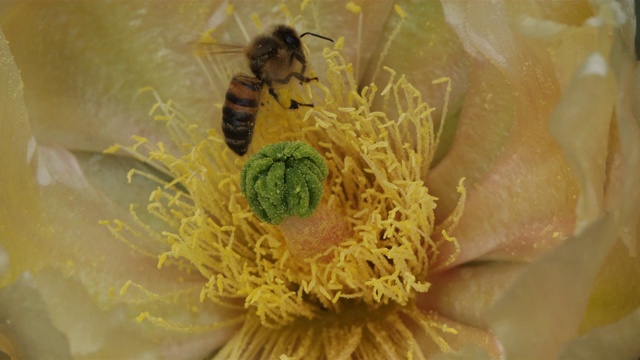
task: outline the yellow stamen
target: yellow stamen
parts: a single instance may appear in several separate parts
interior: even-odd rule
[[[453,214],[437,227],[434,211],[436,203],[423,182],[435,153],[441,130],[434,129],[433,108],[423,101],[421,93],[402,76],[385,67],[390,79],[381,92],[375,84],[358,90],[351,63],[345,63],[340,51],[343,42],[339,40],[333,49],[322,52],[329,68],[319,81],[300,87],[292,85],[279,92],[280,97],[315,103],[314,109],[292,111],[281,106],[268,96],[263,96],[250,152],[273,142],[300,140],[310,144],[324,156],[329,169],[321,204],[333,214],[341,214],[348,228],[326,247],[313,252],[311,256],[296,256],[278,227],[262,223],[253,215],[240,191],[240,170],[243,160],[235,156],[226,146],[218,131],[201,129],[189,121],[172,101],[163,101],[154,93],[158,104],[153,109],[154,120],[166,122],[168,130],[182,151],[181,155],[171,154],[160,144],[152,144],[142,137],[135,137],[136,143],[123,149],[171,176],[171,180],[165,181],[151,174],[140,174],[158,182],[159,187],[151,194],[147,210],[165,223],[169,230],[157,231],[140,220],[131,207],[137,228],[112,221],[106,224],[115,236],[141,251],[129,238],[147,237],[163,244],[167,250],[158,257],[158,266],[175,265],[185,271],[197,271],[207,280],[200,292],[200,299],[232,307],[241,299],[247,311],[243,327],[217,355],[221,358],[253,358],[258,353],[267,358],[325,355],[330,358],[366,357],[370,355],[389,357],[423,357],[406,322],[411,322],[423,329],[444,352],[450,348],[441,335],[456,331],[417,310],[414,301],[417,294],[427,292],[431,284],[425,279],[438,259],[440,245],[452,243],[456,251],[445,262],[452,262],[459,251],[456,239],[448,235],[457,224],[463,208],[465,193],[461,182],[457,186],[462,198]],[[144,312],[139,318],[169,329],[188,332],[216,326],[182,326]],[[451,89],[448,79],[438,79],[435,84],[447,82],[445,105]],[[396,7],[401,19],[394,34],[402,24],[404,13]],[[241,320],[235,319],[219,326],[232,326]],[[154,294],[142,292],[148,299]]]

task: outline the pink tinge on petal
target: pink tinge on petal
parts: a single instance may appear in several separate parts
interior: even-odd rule
[[[494,334],[489,330],[468,325],[442,315],[434,311],[421,309],[420,311],[428,318],[431,325],[430,331],[446,343],[445,345],[440,341],[435,340],[432,334],[428,333],[411,319],[405,319],[405,323],[413,333],[422,353],[427,359],[446,351],[459,351],[469,347],[478,350],[475,355],[495,359],[499,358],[503,353],[500,344]]]
[[[456,263],[477,259],[537,260],[520,275],[489,311],[489,324],[502,343],[508,358],[555,358],[566,342],[579,335],[597,275],[612,245],[625,229],[633,231],[637,218],[631,219],[629,201],[610,201],[616,190],[603,193],[617,178],[615,156],[607,153],[612,150],[610,121],[617,114],[620,127],[625,127],[620,136],[627,138],[627,175],[636,175],[630,164],[637,160],[631,149],[638,132],[624,103],[628,90],[617,93],[612,84],[611,62],[626,58],[624,52],[605,58],[616,47],[611,42],[611,23],[604,19],[597,30],[566,27],[553,34],[540,34],[535,40],[512,31],[508,20],[492,26],[487,23],[496,14],[506,15],[508,6],[504,3],[454,3],[444,6],[467,49],[476,60],[485,59],[499,70],[513,96],[513,126],[502,140],[499,157],[487,157],[489,165],[480,171],[472,164],[465,212],[453,234],[457,237],[462,251]],[[472,123],[463,118],[459,122],[461,131],[452,148],[468,146],[466,151],[474,151],[473,142],[466,144],[459,140],[466,139],[464,129]],[[441,175],[456,170],[464,176],[465,163],[442,162]],[[637,181],[624,192],[626,199],[637,199]],[[619,292],[608,296],[625,296]],[[603,217],[606,206],[609,214]],[[509,9],[513,15],[515,6]]]
[[[418,307],[425,311],[432,310],[448,318],[456,320],[467,325],[482,328],[487,328],[488,324],[485,317],[487,311],[495,301],[526,267],[526,263],[494,262],[487,261],[479,263],[456,267],[430,276],[428,280],[431,285],[428,292],[418,294],[416,302]]]
[[[518,11],[502,3],[444,2],[445,13],[472,58],[469,89],[451,149],[445,158],[431,173],[427,183],[440,200],[438,214],[445,217],[454,206],[456,196],[451,186],[447,187],[455,178],[467,177],[468,195],[464,213],[456,230],[451,234],[457,238],[462,251],[452,266],[480,257],[521,261],[531,261],[558,244],[574,231],[576,218],[575,211],[579,196],[579,184],[562,149],[548,131],[550,116],[561,97],[561,89],[556,74],[554,59],[543,51],[545,44],[542,40],[529,38],[512,29],[511,14]]]
[[[565,342],[576,337],[588,302],[588,296],[592,289],[598,270],[615,239],[614,219],[610,215],[593,223],[579,235],[569,238],[565,242],[530,266],[495,304],[489,312],[488,318],[490,326],[501,341],[509,358],[555,358]]]

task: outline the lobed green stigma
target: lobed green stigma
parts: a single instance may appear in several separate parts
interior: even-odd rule
[[[328,168],[322,156],[311,146],[302,142],[279,142],[265,147],[248,159],[241,171],[240,187],[252,210],[260,220],[276,225],[280,223],[284,218],[295,215],[303,218],[312,215],[317,208],[323,193],[323,182],[328,174]]]

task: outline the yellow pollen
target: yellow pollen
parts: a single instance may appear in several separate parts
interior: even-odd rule
[[[257,14],[255,13],[254,12],[251,16],[251,18],[253,22],[257,29],[262,30],[263,28],[263,26]]]
[[[394,9],[399,16],[404,19],[406,17],[406,13],[404,11],[399,5],[395,4],[394,7]]]
[[[362,10],[360,6],[359,6],[353,2],[348,2],[345,7],[347,10],[357,15],[361,13]]]

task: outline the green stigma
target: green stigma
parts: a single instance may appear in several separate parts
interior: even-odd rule
[[[302,218],[312,215],[318,206],[323,192],[322,183],[328,174],[328,169],[322,156],[311,146],[302,142],[281,142],[266,146],[257,153],[250,157],[242,169],[240,187],[252,210],[258,218],[271,224],[277,225],[286,217],[296,215]]]

